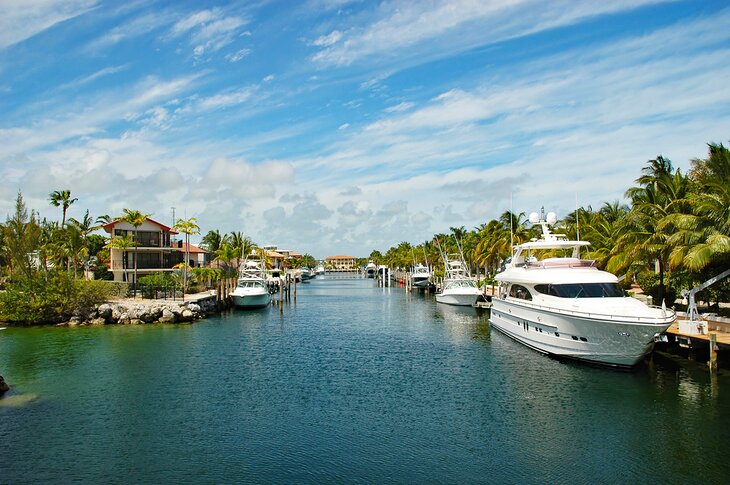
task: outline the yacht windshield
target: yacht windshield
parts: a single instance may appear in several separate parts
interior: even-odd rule
[[[256,281],[239,281],[237,285],[237,287],[242,288],[261,288],[263,287],[263,283]]]
[[[621,297],[625,296],[624,292],[617,283],[569,283],[567,284],[535,285],[535,290],[541,293],[563,298],[591,298],[614,297]]]
[[[446,286],[451,289],[456,288],[476,288],[476,283],[472,280],[463,279],[465,280],[449,280],[446,282]]]

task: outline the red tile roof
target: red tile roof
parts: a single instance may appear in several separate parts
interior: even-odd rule
[[[145,219],[152,223],[157,225],[161,228],[163,232],[167,232],[171,234],[178,234],[178,232],[170,227],[156,221],[150,218]],[[105,231],[111,234],[116,224],[122,222],[119,218],[115,220],[102,226]]]

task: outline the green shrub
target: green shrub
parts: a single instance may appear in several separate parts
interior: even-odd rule
[[[109,298],[108,288],[103,282],[76,280],[70,273],[60,272],[36,273],[29,277],[20,278],[8,283],[6,291],[0,294],[0,318],[11,323],[26,325],[56,323],[68,320],[73,315],[86,316],[93,310],[94,306],[104,302]]]
[[[168,295],[172,295],[179,285],[177,278],[173,275],[169,273],[155,273],[153,274],[144,276],[139,279],[139,288],[144,298],[148,298],[153,299],[158,297],[160,293]]]

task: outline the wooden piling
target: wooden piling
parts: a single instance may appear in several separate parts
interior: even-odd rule
[[[710,357],[710,361],[708,363],[710,370],[713,371],[717,370],[718,366],[717,359],[717,337],[716,332],[709,332]]]

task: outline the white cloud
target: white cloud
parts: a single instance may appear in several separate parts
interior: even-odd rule
[[[343,36],[342,32],[336,30],[325,36],[321,36],[312,42],[312,45],[320,47],[328,47],[333,45],[337,43]]]
[[[235,53],[227,55],[226,58],[229,62],[237,62],[241,60],[247,56],[252,52],[250,48],[245,48],[240,50]]]
[[[208,10],[203,10],[190,14],[173,25],[170,35],[176,37],[186,34],[189,36],[189,41],[193,48],[193,56],[200,57],[207,53],[215,52],[234,42],[238,36],[248,36],[250,32],[239,32],[239,28],[247,24],[248,20],[242,17],[233,15],[227,15],[224,9],[217,8]],[[250,53],[250,49],[240,49],[234,54],[229,54],[226,58],[231,62],[237,62]]]
[[[163,11],[158,11],[154,13],[148,13],[134,18],[123,24],[113,28],[103,35],[91,42],[86,48],[93,52],[150,33],[167,25],[172,21],[172,16],[169,12]]]
[[[203,98],[197,103],[200,110],[211,110],[223,108],[243,103],[250,99],[257,89],[256,87],[246,87],[243,88],[214,95],[209,97]]]
[[[401,112],[410,110],[415,104],[411,102],[402,102],[397,105],[386,108],[385,111],[389,113],[396,112]]]
[[[69,83],[59,86],[59,89],[76,88],[89,84],[101,78],[112,75],[125,70],[130,66],[126,65],[121,65],[119,66],[112,66],[101,69],[81,78],[75,80]]]
[[[25,0],[21,1],[3,1],[1,6],[2,12],[0,16],[0,49],[3,49],[32,37],[50,28],[59,23],[84,14],[94,8],[97,4],[97,0]]]
[[[535,0],[514,0],[507,2],[500,0],[483,1],[467,0],[444,0],[424,2],[412,2],[404,0],[381,4],[370,24],[346,30],[336,44],[321,44],[323,48],[311,57],[315,62],[331,65],[347,65],[369,58],[378,61],[403,57],[415,58],[424,57],[424,52],[429,52],[428,58],[481,45],[485,45],[575,23],[586,18],[632,9],[648,4],[661,3],[668,0],[629,0],[617,2],[596,2],[591,0],[542,2]]]
[[[175,23],[172,29],[173,35],[178,35],[189,31],[197,27],[204,25],[214,19],[219,15],[210,10],[203,10],[191,14]]]

